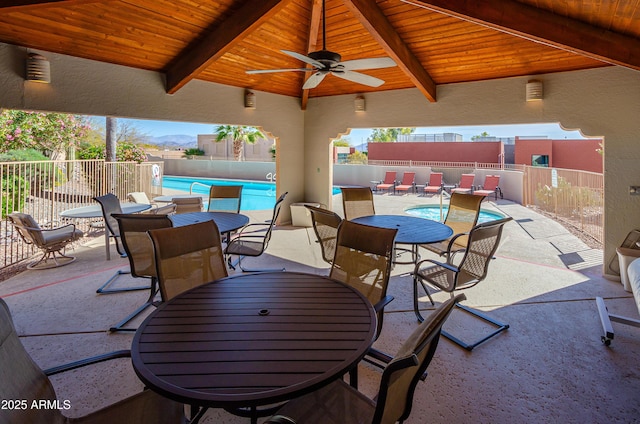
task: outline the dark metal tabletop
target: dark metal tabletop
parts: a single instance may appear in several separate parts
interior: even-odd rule
[[[206,407],[236,408],[261,406],[293,398],[320,388],[344,374],[361,360],[373,342],[377,323],[374,309],[368,300],[357,291],[341,283],[319,275],[289,272],[265,272],[230,277],[195,288],[163,304],[146,319],[136,332],[132,345],[132,360],[135,371],[145,385],[164,396],[180,402]]]
[[[398,228],[395,242],[401,244],[424,244],[440,242],[447,239],[453,234],[453,230],[446,225],[439,222],[423,218],[403,215],[373,215],[369,216],[365,216],[354,219],[351,221],[361,224],[385,228]]]
[[[178,214],[174,214],[170,216],[174,226],[177,227],[202,222],[209,220],[213,220],[218,227],[220,233],[227,233],[238,229],[246,225],[249,221],[249,217],[243,214],[228,212],[189,212],[191,213]]]

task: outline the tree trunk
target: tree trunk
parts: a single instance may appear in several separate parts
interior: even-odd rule
[[[243,148],[244,144],[243,140],[239,139],[233,141],[233,143],[234,159],[237,161],[241,161],[242,159]]]
[[[110,117],[106,117],[106,143],[105,162],[116,162],[116,129],[117,119]]]

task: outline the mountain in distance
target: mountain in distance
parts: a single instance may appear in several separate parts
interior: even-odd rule
[[[191,135],[178,134],[174,135],[166,135],[158,137],[154,136],[146,136],[142,139],[144,143],[152,144],[164,149],[187,148],[193,148],[197,147],[197,137]]]

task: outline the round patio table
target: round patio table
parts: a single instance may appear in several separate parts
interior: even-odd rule
[[[424,218],[404,215],[372,215],[355,218],[352,221],[356,223],[384,228],[389,228],[398,230],[395,240],[395,244],[407,244],[412,245],[411,252],[413,261],[407,262],[393,261],[396,263],[402,264],[415,263],[419,260],[418,249],[419,245],[439,242],[445,240],[453,235],[453,230],[448,226],[440,222]]]
[[[131,349],[134,371],[147,387],[168,398],[200,408],[195,421],[210,407],[222,408],[238,414],[238,408],[249,408],[252,422],[256,422],[260,407],[288,400],[316,390],[343,376],[363,358],[374,340],[377,322],[376,314],[370,302],[354,288],[320,275],[292,272],[261,272],[230,277],[199,286],[166,302],[148,316],[136,332]]]
[[[97,204],[87,206],[79,207],[63,211],[59,214],[61,218],[74,219],[81,219],[102,218],[103,216],[101,206]],[[119,204],[123,213],[137,213],[151,208],[150,204],[127,202]],[[107,260],[110,260],[109,233],[108,229],[105,226],[105,247]]]

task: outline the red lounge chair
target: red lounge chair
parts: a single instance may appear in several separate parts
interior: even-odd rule
[[[383,181],[375,187],[378,190],[385,190],[389,191],[392,187],[393,188],[395,189],[396,177],[396,172],[394,171],[387,171],[385,175],[384,181]]]
[[[443,185],[443,173],[439,172],[432,172],[430,175],[428,184],[424,188],[424,193],[433,193],[437,194],[441,192]]]
[[[394,190],[408,192],[409,189],[413,189],[415,186],[415,172],[406,172],[403,174],[403,178],[401,184],[396,186]]]
[[[501,199],[503,198],[503,194],[499,186],[500,175],[487,175],[483,185],[478,187],[478,189],[474,190],[473,194],[479,195],[488,196],[492,194],[495,196],[496,201],[499,193]]]
[[[476,174],[462,174],[459,184],[455,188],[451,189],[451,193],[457,192],[460,193],[471,193],[473,190],[473,182]]]

